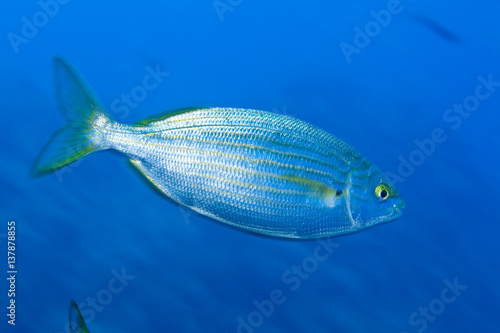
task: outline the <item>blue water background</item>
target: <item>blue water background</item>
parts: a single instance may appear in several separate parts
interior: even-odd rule
[[[499,1],[401,1],[401,10],[347,61],[339,45],[343,42],[354,45],[355,29],[375,20],[369,11],[386,9],[389,1],[322,2],[222,0],[230,9],[219,15],[212,1],[69,1],[15,52],[8,33],[22,34],[23,16],[30,20],[43,9],[36,0],[1,4],[0,36],[0,127],[1,147],[0,180],[0,332],[65,332],[69,302],[73,298],[81,307],[91,332],[238,332],[239,318],[256,326],[239,332],[499,332],[500,295],[499,276],[500,86],[454,129],[443,117],[447,109],[475,94],[480,76],[500,82]],[[397,174],[402,159],[418,156],[415,140],[430,139],[434,129],[442,129],[447,138],[396,186],[408,204],[403,217],[395,222],[330,240],[336,247],[324,262],[312,259],[319,242],[277,240],[239,231],[193,213],[158,195],[129,167],[122,155],[105,152],[92,155],[61,173],[34,180],[27,175],[34,159],[53,133],[65,124],[54,97],[53,56],[66,56],[81,70],[109,110],[116,99],[141,85],[150,68],[158,68],[170,74],[134,108],[111,114],[127,124],[167,110],[191,106],[222,106],[261,109],[290,115],[321,127],[357,148],[382,170]],[[16,326],[7,325],[6,240],[7,222],[13,218],[17,224]],[[274,289],[283,292],[269,317],[256,312],[254,301],[266,303]],[[113,272],[123,272],[133,277],[119,293]],[[303,262],[311,272],[301,278],[290,271]],[[464,287],[454,294],[444,288],[455,281]],[[426,319],[417,312],[430,306],[436,314]],[[96,311],[87,301],[95,297],[105,304]]]

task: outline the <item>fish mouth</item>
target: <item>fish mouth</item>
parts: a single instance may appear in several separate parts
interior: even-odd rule
[[[388,221],[388,222],[396,219],[402,216],[403,214],[403,209],[401,208],[396,208],[393,213],[389,216]]]
[[[399,204],[394,204],[394,208],[393,212],[389,215],[385,217],[383,222],[389,222],[394,220],[397,219],[402,216],[403,212],[403,208],[404,209],[406,205],[404,201],[405,200],[401,200]]]
[[[406,206],[406,204],[404,200],[402,199],[401,198],[399,203],[394,205],[395,209],[395,211],[401,212],[400,213],[398,217],[402,215],[402,211]]]
[[[366,222],[364,223],[362,227],[365,228],[374,226],[379,224],[391,222],[397,219],[403,215],[403,210],[405,207],[405,203],[406,202],[402,201],[400,203],[396,204],[394,204],[394,208],[390,214],[384,216],[380,216],[371,220],[372,221]]]

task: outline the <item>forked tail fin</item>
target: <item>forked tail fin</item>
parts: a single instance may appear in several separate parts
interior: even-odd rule
[[[55,133],[38,156],[32,169],[33,176],[40,176],[51,173],[93,152],[107,148],[103,143],[103,135],[98,128],[111,120],[92,89],[78,71],[65,60],[55,57],[54,61],[56,85],[56,92],[59,104],[68,120],[68,124]]]
[[[69,313],[69,323],[70,333],[89,333],[80,311],[76,303],[72,300],[70,304]]]

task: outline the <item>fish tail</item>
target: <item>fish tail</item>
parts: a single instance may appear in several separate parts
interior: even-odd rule
[[[76,303],[72,300],[70,304],[69,311],[69,324],[70,332],[73,333],[89,333],[80,311]]]
[[[61,108],[68,121],[67,125],[56,132],[38,156],[32,168],[32,175],[40,176],[54,172],[93,152],[109,148],[106,144],[104,127],[112,121],[91,87],[75,68],[69,62],[57,57],[54,60],[56,84],[56,94]]]

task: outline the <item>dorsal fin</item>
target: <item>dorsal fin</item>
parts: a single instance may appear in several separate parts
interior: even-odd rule
[[[140,126],[144,126],[152,123],[155,122],[163,120],[167,118],[181,114],[190,112],[203,109],[202,107],[186,107],[188,108],[175,109],[177,110],[170,111],[164,114],[151,116],[137,122],[133,125]]]

